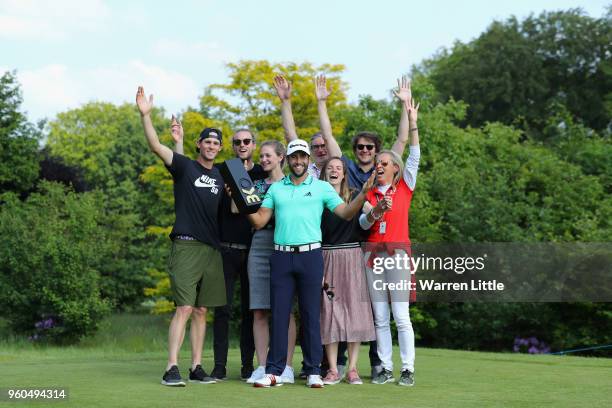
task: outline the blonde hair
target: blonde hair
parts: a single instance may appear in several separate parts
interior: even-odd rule
[[[376,160],[382,154],[387,154],[391,156],[391,160],[393,164],[398,166],[399,170],[398,172],[394,174],[392,185],[397,185],[403,176],[404,165],[402,159],[400,155],[394,151],[390,150],[381,150],[376,156]]]

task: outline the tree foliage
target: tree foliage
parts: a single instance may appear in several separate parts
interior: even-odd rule
[[[97,195],[90,193],[77,194],[56,183],[42,182],[37,191],[21,202],[15,193],[6,193],[0,197],[3,203],[0,207],[0,233],[4,237],[0,246],[0,305],[4,311],[3,315],[15,331],[41,336],[54,341],[74,341],[95,331],[101,320],[109,312],[109,304],[100,297],[100,272],[104,264],[114,257],[113,244],[106,232],[105,218]],[[50,324],[40,324],[50,319]]]
[[[567,11],[547,12],[519,21],[514,17],[502,22],[496,21],[476,39],[466,44],[457,42],[451,50],[446,50],[422,64],[418,70],[429,74],[443,101],[451,97],[465,101],[469,106],[467,121],[473,126],[480,126],[487,122],[498,121],[540,131],[544,127],[552,106],[559,103],[565,106],[574,119],[593,129],[600,130],[610,127],[612,112],[612,67],[609,62],[612,51],[612,20],[610,14],[598,19],[587,17],[579,8]]]
[[[19,110],[23,101],[19,85],[14,72],[5,72],[0,78],[0,191],[7,191],[26,192],[32,188],[38,176],[39,169],[38,150],[38,142],[40,138],[40,130],[27,121],[25,114]]]

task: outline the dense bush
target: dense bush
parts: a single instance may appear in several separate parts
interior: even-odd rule
[[[36,338],[42,337],[52,341],[71,342],[94,332],[109,309],[109,305],[101,298],[99,286],[100,276],[99,267],[112,256],[103,227],[100,223],[102,216],[97,197],[90,193],[76,194],[58,183],[42,182],[39,186],[39,191],[31,194],[26,201],[20,201],[13,192],[1,195],[0,216],[0,234],[3,238],[0,245],[0,306],[11,327],[18,332],[31,334]]]

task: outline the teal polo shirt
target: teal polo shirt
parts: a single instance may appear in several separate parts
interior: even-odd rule
[[[264,197],[262,206],[274,210],[275,223],[274,242],[280,245],[300,245],[322,241],[321,222],[322,214],[325,207],[332,211],[343,201],[334,189],[328,182],[316,179],[309,175],[302,183],[296,186],[291,181],[290,176],[286,176],[281,180],[271,185]]]

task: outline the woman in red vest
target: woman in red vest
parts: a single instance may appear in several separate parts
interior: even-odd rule
[[[376,331],[378,353],[384,369],[371,381],[376,384],[394,382],[392,356],[392,341],[390,325],[390,311],[392,310],[398,331],[402,368],[398,385],[414,386],[414,361],[415,357],[414,334],[409,313],[409,298],[411,277],[410,270],[410,261],[406,262],[410,254],[409,223],[409,211],[413,191],[415,187],[420,155],[417,122],[418,106],[411,100],[405,104],[409,118],[410,153],[404,167],[400,155],[390,150],[384,150],[378,153],[375,166],[376,178],[376,186],[367,193],[364,214],[359,218],[362,229],[369,230],[368,243],[366,251],[368,269],[367,275]]]

